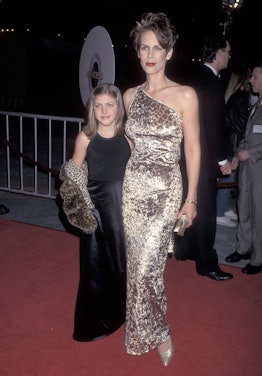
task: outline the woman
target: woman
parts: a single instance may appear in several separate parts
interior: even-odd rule
[[[88,228],[84,225],[85,215],[78,211],[78,217],[75,222],[69,215],[76,205],[74,200],[68,203],[69,210],[67,214],[72,224],[76,225],[82,229],[80,248],[80,278],[75,310],[73,338],[78,341],[90,341],[102,338],[112,333],[120,327],[125,321],[126,275],[126,255],[121,206],[122,200],[122,185],[125,168],[131,153],[132,142],[124,135],[123,121],[125,112],[120,90],[112,84],[105,83],[95,87],[90,96],[87,109],[88,115],[88,121],[76,138],[73,156],[63,167],[64,174],[70,178],[74,177],[72,170],[79,172],[75,181],[80,187],[80,191],[88,204],[89,208],[85,209],[89,213],[88,222]],[[88,165],[87,192],[85,192],[79,176]],[[62,187],[63,196],[66,200],[66,187]],[[95,216],[96,226],[92,225]]]
[[[125,344],[128,354],[140,355],[157,347],[163,364],[167,366],[173,355],[174,347],[171,340],[169,326],[166,320],[166,297],[163,276],[169,250],[173,251],[173,230],[177,218],[186,213],[189,227],[197,213],[196,205],[200,158],[198,102],[196,92],[190,86],[182,86],[168,78],[165,73],[166,62],[171,59],[177,35],[167,16],[163,13],[145,13],[129,33],[147,80],[140,85],[129,89],[124,94],[124,102],[128,118],[126,124],[126,133],[136,145],[127,164],[123,187],[123,215],[127,249],[127,295]],[[188,178],[189,182],[186,200],[180,211],[182,192],[181,175],[178,162],[180,158],[180,144],[184,135]]]

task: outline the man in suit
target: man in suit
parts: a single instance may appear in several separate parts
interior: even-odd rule
[[[262,233],[261,229],[262,217],[262,63],[258,63],[254,65],[251,77],[249,81],[253,92],[259,95],[258,100],[250,114],[246,127],[244,137],[240,142],[231,163],[232,169],[239,168],[238,183],[239,190],[238,203],[239,221],[237,231],[237,251],[226,257],[226,261],[233,263],[243,259],[251,261],[241,271],[246,274],[256,274],[262,271]]]
[[[216,229],[216,210],[217,178],[221,173],[226,174],[231,172],[230,164],[226,158],[227,153],[225,149],[226,143],[224,139],[226,133],[224,129],[225,119],[225,115],[224,86],[222,81],[219,77],[219,72],[223,69],[227,68],[231,54],[229,41],[222,35],[218,34],[213,34],[205,38],[202,49],[202,62],[195,73],[191,84],[197,91],[199,98],[200,124],[201,160],[200,178],[199,179],[197,203],[197,216],[192,226],[187,229],[183,237],[175,236],[175,256],[177,260],[194,259],[196,264],[196,270],[199,275],[208,277],[216,281],[223,281],[231,279],[234,275],[222,271],[219,266],[217,254],[214,248]],[[181,162],[182,175],[185,177],[183,170],[184,163]]]

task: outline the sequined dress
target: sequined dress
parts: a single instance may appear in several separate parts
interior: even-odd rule
[[[181,204],[182,190],[181,174],[178,162],[180,158],[180,146],[183,135],[183,128],[182,117],[172,109],[151,97],[139,86],[130,106],[126,127],[126,133],[135,142],[135,148],[127,164],[123,185],[123,217],[127,248],[127,294],[125,343],[127,352],[134,355],[138,355],[148,352],[167,340],[169,333],[169,326],[166,320],[167,303],[163,276],[168,252],[173,250],[174,244],[173,228]]]

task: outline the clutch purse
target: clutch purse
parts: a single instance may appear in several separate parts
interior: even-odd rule
[[[174,231],[177,234],[181,236],[183,236],[187,226],[188,222],[187,216],[184,214],[179,218],[178,218],[175,224]]]

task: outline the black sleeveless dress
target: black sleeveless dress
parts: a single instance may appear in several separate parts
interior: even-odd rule
[[[94,214],[98,223],[97,231],[89,235],[83,233],[80,242],[80,277],[75,309],[73,338],[78,341],[90,341],[102,338],[112,333],[122,326],[125,321],[126,283],[126,259],[125,242],[122,217],[122,184],[126,165],[131,153],[129,145],[124,136],[116,136],[112,138],[104,138],[97,134],[89,143],[86,158],[89,170],[88,187],[91,198],[95,205]]]

